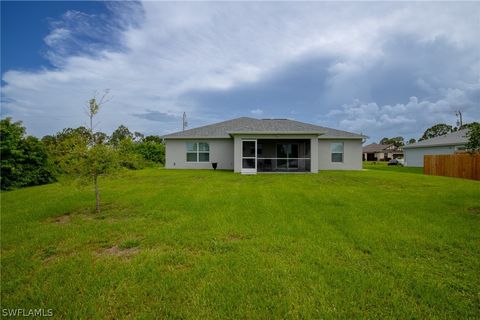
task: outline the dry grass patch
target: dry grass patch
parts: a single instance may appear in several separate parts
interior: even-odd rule
[[[123,249],[121,248],[117,245],[114,246],[109,248],[103,249],[98,252],[99,255],[116,256],[130,256],[135,254],[139,252],[141,250],[137,247],[131,248],[127,248]]]
[[[230,234],[225,238],[225,242],[238,242],[244,240],[250,239],[250,237],[248,236],[237,234]]]
[[[480,207],[470,207],[467,209],[469,213],[474,214],[480,214]]]
[[[66,213],[66,214],[53,218],[53,223],[60,224],[66,224],[70,222],[70,213]]]

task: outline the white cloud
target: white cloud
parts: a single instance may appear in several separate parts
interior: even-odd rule
[[[64,41],[70,36],[71,32],[68,30],[64,28],[57,28],[52,31],[49,35],[44,38],[45,43],[49,46],[54,46],[58,45],[59,42]]]
[[[255,109],[250,111],[251,114],[259,116],[259,115],[263,115],[264,111],[260,109]]]
[[[444,90],[444,96],[437,101],[419,100],[415,97],[411,97],[407,103],[401,103],[394,105],[382,105],[380,106],[373,102],[369,103],[363,103],[357,100],[350,104],[345,104],[339,109],[335,109],[328,113],[327,117],[338,119],[341,128],[347,130],[358,132],[368,135],[373,140],[378,140],[383,137],[389,137],[402,135],[406,138],[418,138],[425,129],[437,123],[446,123],[451,125],[455,125],[455,110],[462,110],[465,115],[464,122],[466,123],[479,120],[480,114],[478,99],[480,95],[480,85],[465,85],[464,90],[456,89],[450,89]]]
[[[170,118],[187,111],[192,125],[218,120],[215,113],[219,108],[228,109],[228,105],[200,105],[185,95],[192,91],[205,90],[226,91],[246,83],[260,83],[264,77],[294,61],[310,56],[328,57],[336,61],[328,68],[329,76],[326,83],[331,94],[348,95],[347,84],[351,86],[351,96],[362,90],[362,72],[385,57],[384,46],[394,34],[408,34],[425,43],[443,37],[458,48],[480,49],[478,39],[478,4],[328,3],[173,3],[142,2],[142,8],[131,4],[108,3],[114,16],[105,18],[69,11],[58,21],[52,23],[52,31],[44,40],[49,47],[48,56],[58,68],[33,72],[10,70],[3,74],[4,113],[24,121],[30,133],[41,135],[54,132],[66,126],[78,126],[86,122],[82,108],[95,90],[110,88],[114,98],[100,114],[100,130],[111,131],[122,123],[135,130],[159,134],[180,128],[177,121],[156,121]],[[444,98],[449,104],[439,101],[428,104],[413,102],[389,106],[353,104],[336,115],[347,117],[339,122],[345,129],[356,130],[368,123],[373,127],[384,128],[386,124],[407,127],[412,124],[410,111],[426,108],[443,120],[450,111],[454,99],[457,104],[462,98],[462,88],[434,84],[419,78],[418,86],[433,86],[433,91],[445,87]],[[464,76],[470,79],[479,66],[478,61],[469,74]],[[248,113],[246,110],[231,110],[231,114]],[[297,110],[301,112],[313,114],[313,110]],[[251,110],[253,114],[262,110]]]

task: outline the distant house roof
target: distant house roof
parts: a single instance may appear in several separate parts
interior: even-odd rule
[[[402,151],[397,148],[392,144],[387,144],[389,145],[383,144],[372,143],[368,145],[367,144],[364,148],[363,146],[363,152],[366,153],[387,152],[385,151],[392,152],[401,153]]]
[[[463,145],[468,142],[467,134],[469,130],[467,129],[463,129],[440,136],[425,140],[415,143],[404,146],[404,149],[417,148],[437,146]]]
[[[230,138],[235,134],[250,134],[254,133],[259,134],[316,134],[321,135],[321,138],[336,138],[359,139],[367,137],[362,135],[334,129],[286,119],[257,119],[246,117],[242,117],[209,125],[165,135],[162,137],[166,139],[179,139],[202,138]]]

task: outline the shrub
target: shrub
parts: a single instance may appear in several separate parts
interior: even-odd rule
[[[165,147],[163,143],[159,143],[154,141],[143,141],[137,145],[136,150],[143,158],[147,160],[152,162],[164,164],[165,160]]]
[[[53,168],[52,164],[49,160],[46,148],[42,142],[36,138],[31,136],[25,136],[25,129],[20,122],[12,122],[12,119],[8,117],[0,121],[0,150],[1,158],[0,189],[5,190],[49,183],[54,181]]]

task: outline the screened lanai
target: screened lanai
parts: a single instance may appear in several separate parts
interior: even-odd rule
[[[243,140],[242,150],[243,152],[242,165],[242,169],[251,170],[259,173],[266,172],[310,172],[311,160],[310,139],[259,139],[255,140]]]

